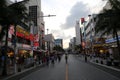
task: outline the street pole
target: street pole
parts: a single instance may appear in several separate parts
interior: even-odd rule
[[[50,29],[47,29],[47,35],[49,30]]]
[[[92,54],[93,53],[93,49],[92,36],[92,31],[91,20],[90,19],[91,15],[88,15],[89,19],[90,32],[90,39],[91,47],[90,45],[91,49]]]
[[[50,43],[51,42],[47,41],[47,50],[50,51]],[[48,34],[49,28],[48,30],[47,28],[47,36]]]
[[[17,69],[16,60],[17,49],[16,40],[17,42],[16,31],[16,27],[17,25],[15,23],[14,28],[15,32],[14,33],[14,37],[15,35],[14,40],[14,73],[17,73]],[[15,0],[15,3],[17,3],[17,0]]]
[[[14,36],[15,34],[15,38],[14,41],[15,39],[14,46],[14,71],[16,74],[17,70],[16,59],[17,50],[17,48],[16,41],[17,43],[16,31],[16,26],[18,25],[13,26],[15,27],[14,30],[15,28]]]
[[[7,55],[8,43],[8,28],[9,30],[8,25],[6,25],[7,29],[5,35],[6,33],[5,37],[6,35],[5,42],[5,46],[2,48],[4,49],[3,54],[4,58],[3,63],[3,68],[2,75],[5,76],[7,75]]]

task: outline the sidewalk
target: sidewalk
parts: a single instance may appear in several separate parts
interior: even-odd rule
[[[114,70],[120,72],[120,65],[118,66],[110,65],[112,66],[107,66],[106,60],[105,59],[97,58],[93,58],[87,57],[87,61],[94,64],[104,67]],[[78,55],[80,58],[79,59],[83,61],[85,61],[85,60],[84,56]],[[95,61],[98,60],[98,62]],[[101,61],[102,61],[102,62],[101,63]]]
[[[17,80],[22,77],[26,75],[28,74],[26,73],[30,73],[43,66],[45,65],[43,64],[39,64],[41,65],[36,65],[32,67],[25,69],[24,69],[20,72],[15,73],[17,74],[10,74],[6,76],[0,76],[0,80]],[[22,76],[19,76],[20,75]]]

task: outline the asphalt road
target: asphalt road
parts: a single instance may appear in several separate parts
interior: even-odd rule
[[[51,65],[43,67],[36,71],[31,73],[30,74],[26,76],[19,80],[120,80],[120,79],[119,79],[116,77],[112,75],[111,74],[104,71],[98,68],[94,67],[94,66],[79,60],[78,57],[77,57],[74,55],[69,55],[68,60],[68,64],[65,63],[65,58],[64,58],[65,56],[63,55],[61,62],[56,62],[55,65],[49,64]]]

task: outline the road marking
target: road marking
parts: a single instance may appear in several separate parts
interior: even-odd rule
[[[68,64],[66,64],[66,75],[65,80],[68,80]]]

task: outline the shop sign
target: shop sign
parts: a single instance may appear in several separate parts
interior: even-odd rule
[[[34,42],[34,46],[37,47],[35,46],[39,46],[39,42]]]
[[[31,46],[26,44],[22,44],[22,47],[29,48],[31,48]]]
[[[22,33],[18,32],[16,32],[16,36],[27,39],[33,41],[34,40],[34,36],[32,34],[28,35],[26,35]]]
[[[31,40],[32,42],[34,39],[34,38],[33,34],[31,34],[18,25],[17,24],[16,31],[16,35],[19,37]]]
[[[34,42],[38,42],[39,40],[39,35],[37,34],[35,34],[34,38]]]
[[[109,38],[111,39],[107,39],[106,42],[106,43],[110,43],[118,41],[115,39],[117,38]],[[118,36],[119,41],[120,40],[120,36]]]
[[[22,27],[18,26],[16,28],[16,32],[19,32],[25,35],[29,35],[30,33],[23,29]]]

